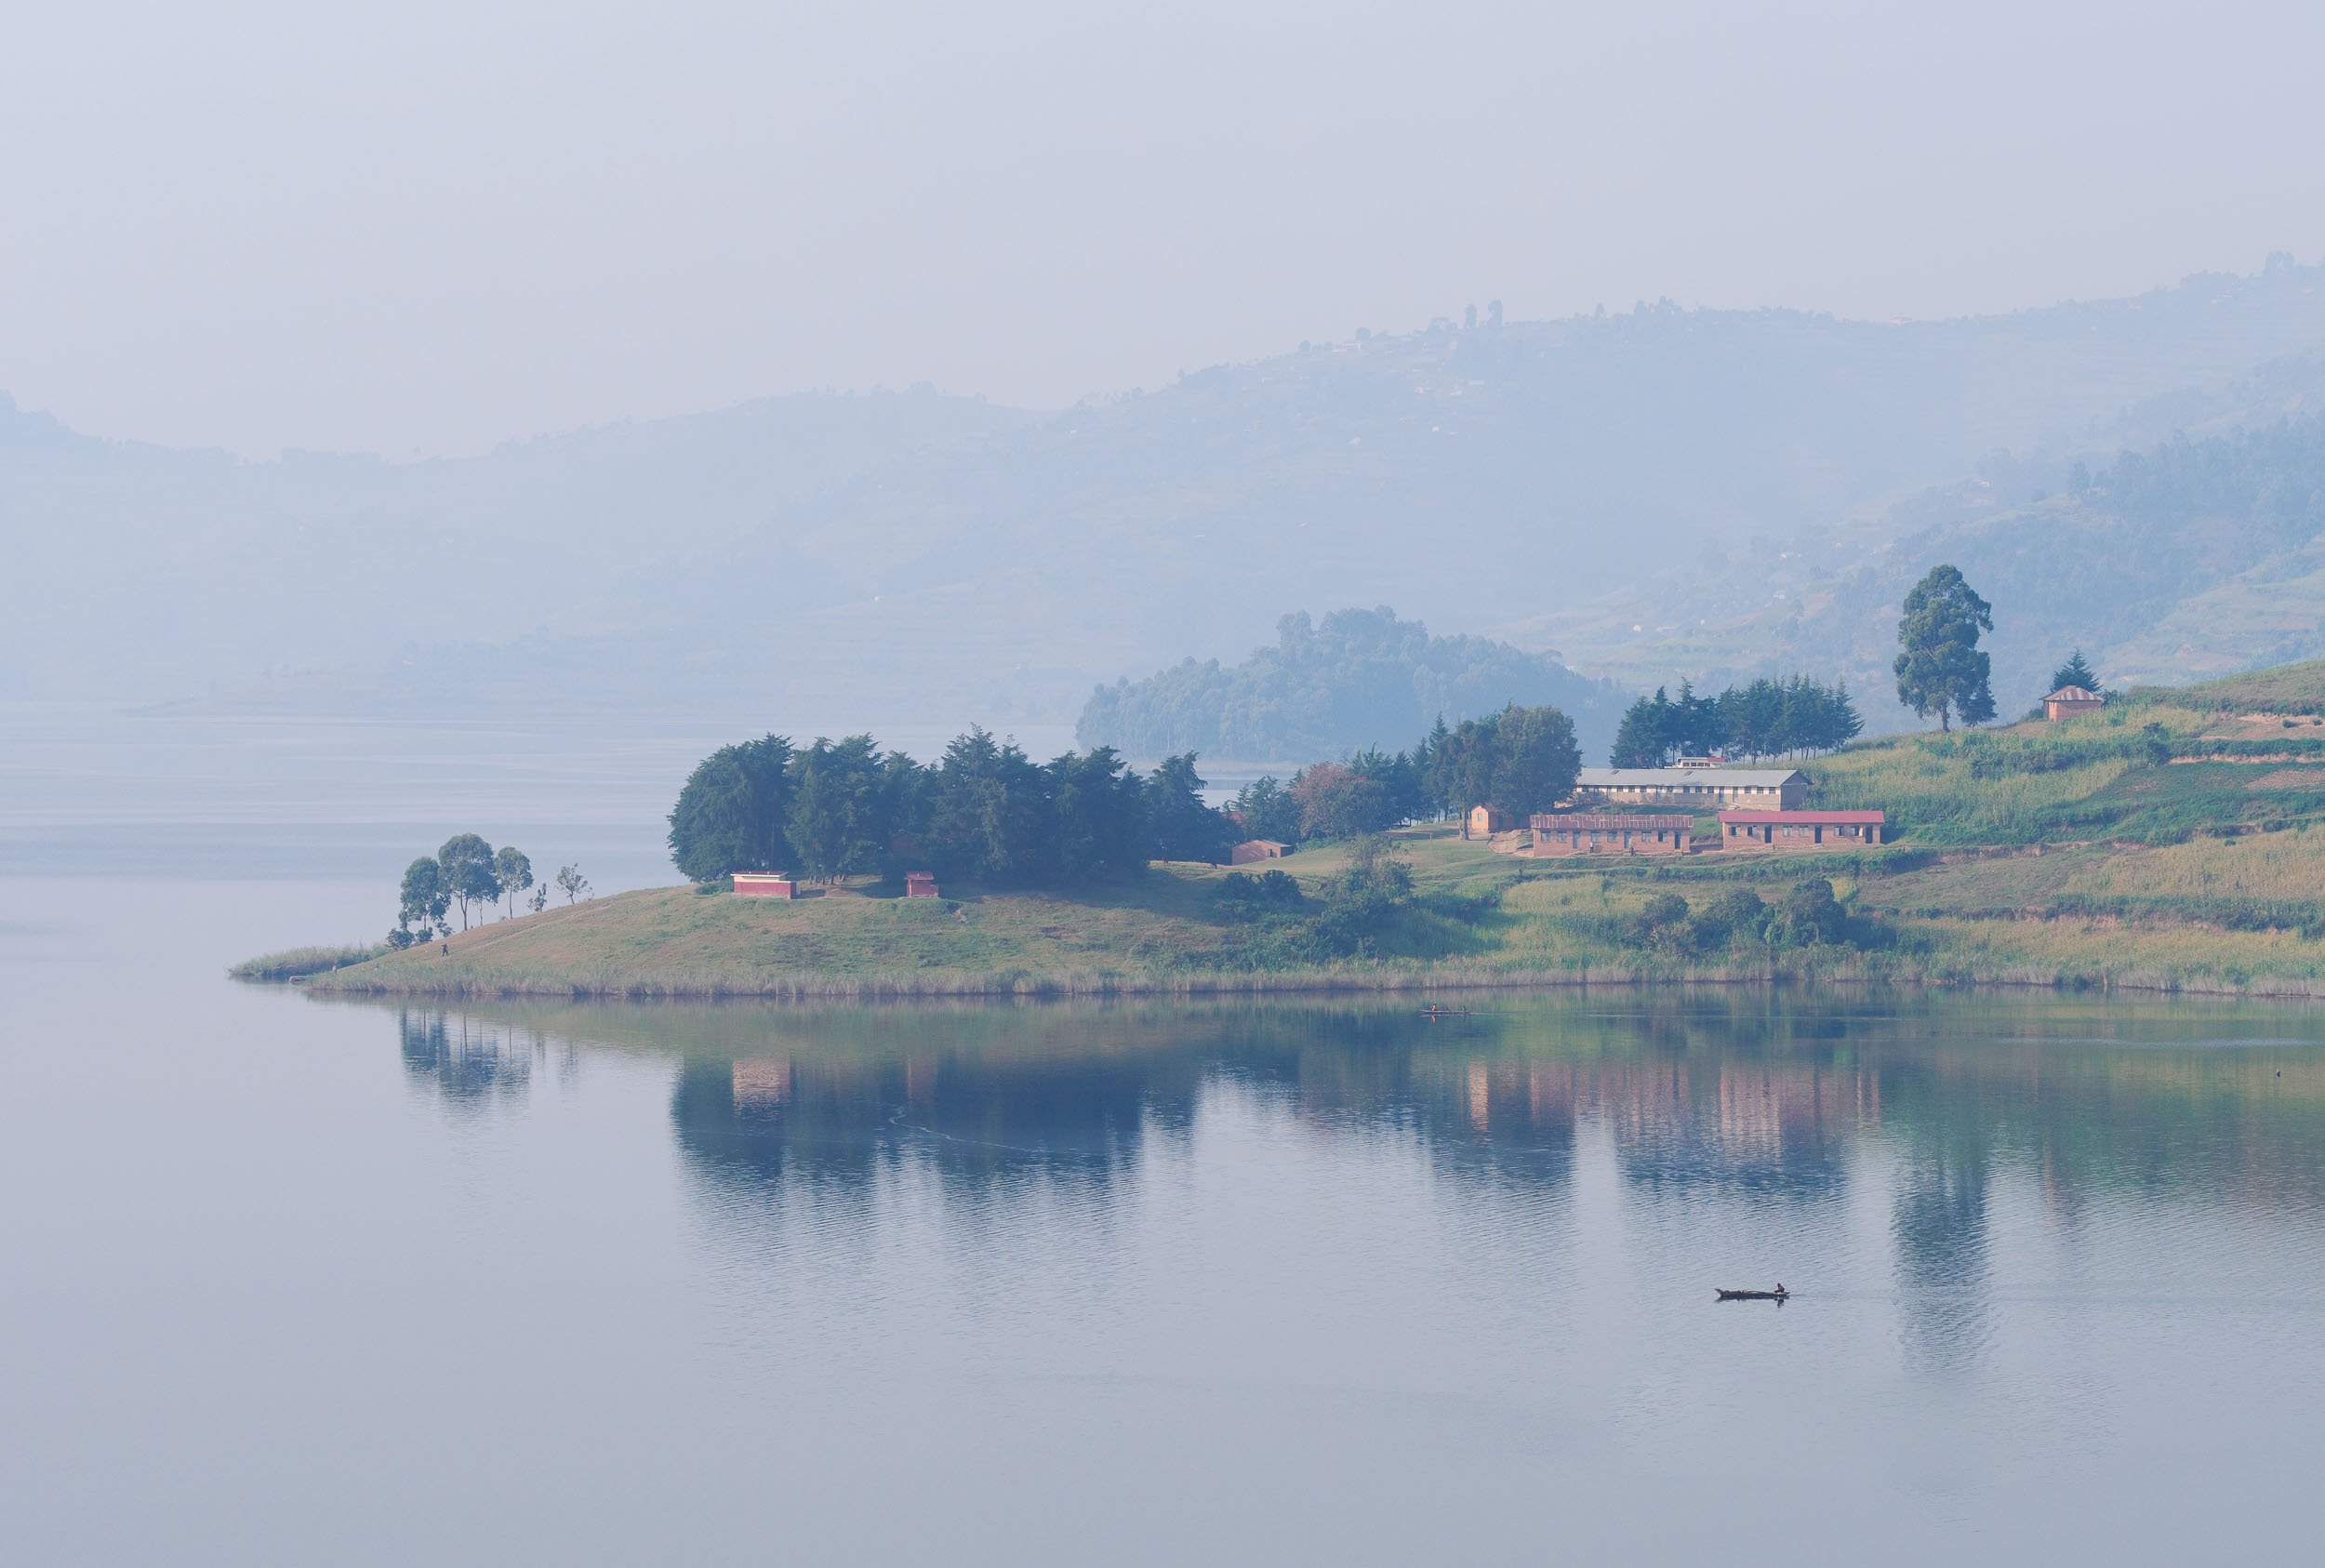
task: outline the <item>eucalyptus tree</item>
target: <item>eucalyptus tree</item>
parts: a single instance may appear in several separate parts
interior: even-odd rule
[[[1996,711],[1990,689],[1990,656],[1976,646],[1980,632],[1994,630],[1990,605],[1972,590],[1958,568],[1946,564],[1933,568],[1905,598],[1899,628],[1900,651],[1893,665],[1900,701],[1921,717],[1937,716],[1943,730],[1949,730],[1953,716],[1973,725],[1992,718]]]
[[[472,906],[489,907],[498,900],[499,890],[493,847],[480,836],[472,832],[456,835],[440,848],[437,858],[446,896],[461,909],[461,929],[468,929]]]
[[[528,856],[512,846],[503,846],[497,853],[493,861],[495,876],[511,918],[514,918],[517,895],[533,887],[535,880]]]

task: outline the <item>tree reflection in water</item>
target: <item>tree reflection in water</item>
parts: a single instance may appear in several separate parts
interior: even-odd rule
[[[547,1046],[538,1031],[521,1031],[512,1025],[464,1013],[399,1009],[397,1019],[402,1060],[410,1078],[433,1089],[447,1105],[472,1108],[523,1097],[529,1089],[536,1060]]]
[[[1431,1022],[1402,1002],[1148,1003],[830,1008],[734,1005],[499,1007],[397,1015],[405,1065],[455,1106],[525,1093],[544,1041],[590,1040],[591,1047],[676,1060],[669,1112],[685,1163],[727,1213],[798,1206],[870,1212],[903,1182],[955,1213],[1005,1217],[1011,1204],[1069,1195],[1099,1222],[1136,1197],[1144,1173],[1192,1153],[1209,1110],[1239,1105],[1356,1151],[1365,1138],[1419,1151],[1456,1203],[1508,1193],[1561,1201],[1586,1158],[1609,1160],[1626,1215],[1693,1225],[1782,1222],[1839,1236],[1865,1184],[1889,1216],[1885,1280],[1912,1363],[1944,1374],[1977,1362],[1989,1336],[1991,1209],[2006,1182],[2061,1235],[2072,1235],[2089,1205],[2108,1196],[2315,1211],[2325,1189],[2325,1026],[2305,1012],[2030,997],[1912,998],[1881,1002],[1741,990],[1707,994],[1591,993],[1497,999],[1490,1015]]]

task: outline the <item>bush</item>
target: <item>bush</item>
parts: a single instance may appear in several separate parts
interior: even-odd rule
[[[1798,947],[1841,943],[1847,937],[1847,914],[1837,901],[1829,880],[1818,878],[1796,885],[1786,893],[1768,926],[1770,940],[1778,945]]]
[[[1637,915],[1628,922],[1623,934],[1631,941],[1642,945],[1686,950],[1693,947],[1693,933],[1688,920],[1690,908],[1684,897],[1673,893],[1664,892],[1651,896]]]
[[[1756,890],[1749,888],[1732,888],[1716,896],[1694,920],[1694,934],[1698,947],[1714,948],[1735,938],[1757,942],[1762,938],[1769,918],[1768,906]]]
[[[1297,880],[1280,870],[1269,870],[1256,876],[1239,871],[1229,872],[1212,894],[1215,906],[1233,918],[1248,920],[1269,914],[1296,911],[1307,901]]]

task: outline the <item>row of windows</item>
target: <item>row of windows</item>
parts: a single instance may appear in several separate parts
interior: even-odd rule
[[[1588,844],[1594,846],[1602,843],[1601,831],[1554,831],[1546,835],[1551,842],[1571,844],[1582,843],[1587,836]],[[1647,836],[1643,829],[1635,833],[1631,831],[1620,831],[1619,842],[1627,844],[1638,840],[1645,843]],[[1657,830],[1653,835],[1653,843],[1677,843],[1678,834]],[[1605,831],[1603,838],[1615,838],[1619,835],[1614,831]]]

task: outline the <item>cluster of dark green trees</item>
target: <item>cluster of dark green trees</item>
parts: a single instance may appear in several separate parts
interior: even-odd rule
[[[1156,859],[1220,863],[1241,839],[1348,839],[1485,802],[1515,816],[1547,808],[1572,790],[1581,759],[1571,724],[1559,709],[1512,706],[1495,715],[1438,727],[1412,750],[1391,753],[1374,749],[1300,769],[1286,785],[1269,776],[1242,788],[1229,812],[1206,805],[1193,751],[1168,757],[1142,777],[1106,746],[1037,764],[1016,746],[976,727],[955,738],[933,765],[879,748],[868,734],[798,748],[779,734],[721,749],[696,765],[669,817],[671,858],[689,879],[707,884],[737,871],[789,870],[813,880],[923,869],[991,886],[1070,886],[1133,875]]]
[[[733,872],[788,870],[814,881],[924,869],[993,886],[1073,885],[1117,879],[1143,870],[1153,859],[1222,861],[1238,834],[1229,817],[1204,804],[1192,753],[1171,757],[1142,777],[1107,746],[1035,764],[1016,744],[975,728],[954,739],[934,765],[881,748],[866,734],[799,747],[779,734],[719,750],[693,769],[669,818],[672,860],[687,878],[705,884]]]
[[[1694,909],[1681,894],[1662,893],[1651,897],[1637,915],[1621,923],[1620,937],[1628,942],[1692,957],[1734,947],[1802,948],[1814,946],[1869,945],[1886,935],[1872,924],[1852,919],[1827,879],[1814,878],[1790,887],[1772,905],[1749,886],[1727,889]]]
[[[1499,712],[1449,727],[1442,720],[1414,748],[1393,753],[1372,749],[1300,769],[1286,785],[1267,776],[1240,790],[1230,808],[1242,824],[1242,836],[1293,843],[1378,832],[1401,823],[1441,817],[1483,803],[1517,819],[1548,809],[1572,791],[1582,761],[1573,724],[1562,711],[1553,706],[1523,707],[1513,703]]]
[[[1622,718],[1610,758],[1614,766],[1664,766],[1679,756],[1719,753],[1755,758],[1813,754],[1835,750],[1859,735],[1863,724],[1843,682],[1829,685],[1798,674],[1786,682],[1761,678],[1710,697],[1698,697],[1685,682],[1674,698],[1663,687],[1633,703]],[[1903,601],[1893,671],[1900,702],[1948,731],[1955,721],[1978,725],[1996,717],[1989,654],[1978,646],[1981,634],[1993,631],[1992,607],[1952,565],[1939,565],[1916,583]],[[2052,674],[2049,690],[2070,684],[2099,691],[2098,680],[2079,649]]]
[[[1719,752],[1744,757],[1796,756],[1832,751],[1858,736],[1863,726],[1843,682],[1828,686],[1804,674],[1784,681],[1763,678],[1701,698],[1683,681],[1676,698],[1662,688],[1632,704],[1621,721],[1610,759],[1614,767],[1666,766],[1680,757]]]
[[[514,918],[521,895],[532,890],[525,904],[537,914],[547,906],[549,884],[537,885],[529,857],[512,845],[494,849],[480,834],[460,833],[446,841],[435,857],[422,857],[410,863],[402,878],[398,919],[387,940],[398,950],[432,936],[449,936],[452,910],[458,910],[460,929],[468,929],[472,910],[480,916],[505,901],[507,916]],[[559,869],[553,882],[571,902],[590,895],[590,884],[575,865]]]

